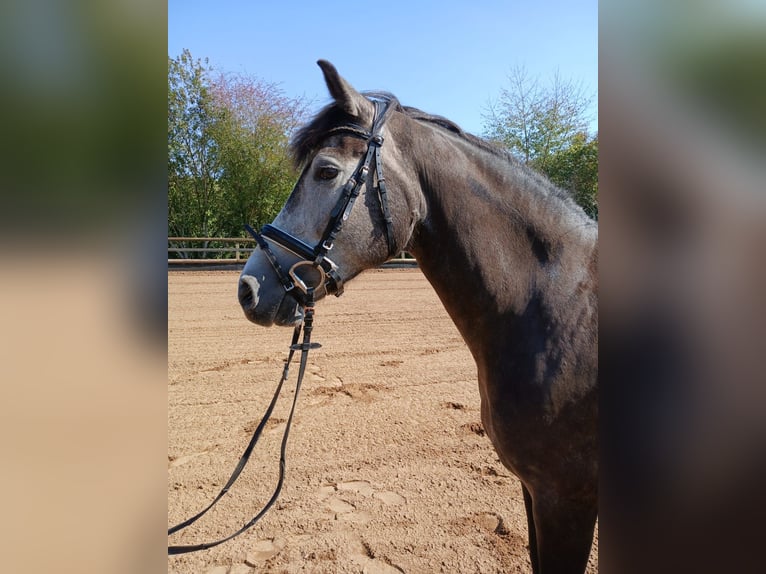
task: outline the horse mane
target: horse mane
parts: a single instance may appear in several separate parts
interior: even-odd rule
[[[430,114],[410,106],[402,106],[396,97],[387,92],[363,92],[369,98],[389,102],[393,107],[393,111],[398,111],[419,122],[428,124],[445,131],[506,162],[526,179],[533,180],[554,195],[567,202],[574,202],[570,192],[557,186],[545,177],[521,161],[508,151],[486,140],[465,131],[454,122],[442,116]],[[334,101],[320,110],[310,122],[298,130],[291,139],[290,148],[295,166],[300,170],[315,154],[330,131],[338,126],[349,125],[356,126],[354,118],[342,109]]]
[[[556,197],[568,202],[575,202],[569,191],[553,184],[549,179],[527,165],[507,150],[491,142],[465,131],[452,121],[439,115],[433,115],[413,107],[405,106],[401,110],[412,119],[435,126],[456,135],[461,139],[509,164],[518,173],[528,180],[532,180],[545,188]]]

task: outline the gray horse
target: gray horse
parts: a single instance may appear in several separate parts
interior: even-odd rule
[[[329,62],[319,61],[333,101],[295,135],[291,147],[302,174],[289,199],[249,259],[240,277],[239,298],[247,318],[262,326],[300,323],[307,293],[314,299],[342,291],[342,284],[405,249],[413,254],[463,337],[477,364],[482,422],[503,464],[521,480],[528,521],[531,563],[535,574],[582,573],[586,567],[597,517],[597,225],[575,203],[569,195],[500,150],[467,133],[448,120],[400,105],[392,96],[359,93],[343,79]],[[352,208],[357,197],[364,207]]]

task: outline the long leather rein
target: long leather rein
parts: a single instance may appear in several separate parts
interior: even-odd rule
[[[278,479],[274,492],[266,504],[253,518],[232,534],[215,541],[193,545],[168,545],[168,555],[183,554],[212,548],[237,536],[256,524],[275,502],[280,494],[284,480],[286,464],[286,447],[298,397],[307,364],[309,350],[321,347],[320,343],[311,343],[314,311],[313,301],[306,301],[303,322],[295,326],[288,357],[285,361],[283,372],[272,399],[264,415],[253,434],[251,439],[230,477],[219,493],[207,507],[192,517],[168,529],[168,536],[182,530],[195,522],[211,509],[228,491],[237,479],[246,465],[278,400],[283,384],[288,378],[290,365],[296,351],[301,351],[299,368],[293,401],[281,442]],[[301,331],[304,333],[302,342],[298,343]],[[313,289],[308,296],[313,299]]]

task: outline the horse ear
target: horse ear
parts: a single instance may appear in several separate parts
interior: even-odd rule
[[[329,92],[338,105],[345,111],[352,116],[359,118],[360,122],[364,125],[372,123],[374,114],[374,106],[371,101],[366,98],[352,87],[345,79],[340,76],[336,68],[329,62],[325,60],[319,60],[317,63],[322,70]]]

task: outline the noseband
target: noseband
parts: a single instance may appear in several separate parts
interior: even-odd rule
[[[343,280],[337,266],[327,255],[332,249],[336,238],[348,218],[363,185],[366,181],[373,160],[375,165],[378,197],[385,225],[389,256],[394,255],[396,250],[393,231],[393,224],[389,209],[381,155],[381,149],[384,139],[380,132],[391,111],[396,107],[397,101],[394,97],[382,101],[373,99],[375,110],[371,132],[356,125],[347,125],[332,129],[329,134],[345,134],[365,140],[367,144],[367,152],[357,168],[344,186],[340,197],[331,212],[329,220],[322,237],[313,248],[300,239],[270,224],[264,225],[259,233],[248,225],[244,226],[265,254],[286,292],[294,292],[296,286],[300,292],[296,297],[300,302],[313,290],[324,284],[327,293],[339,296],[344,292]],[[278,261],[270,246],[269,241],[301,258],[286,273]],[[315,285],[308,285],[296,272],[302,267],[312,267],[320,276]]]

